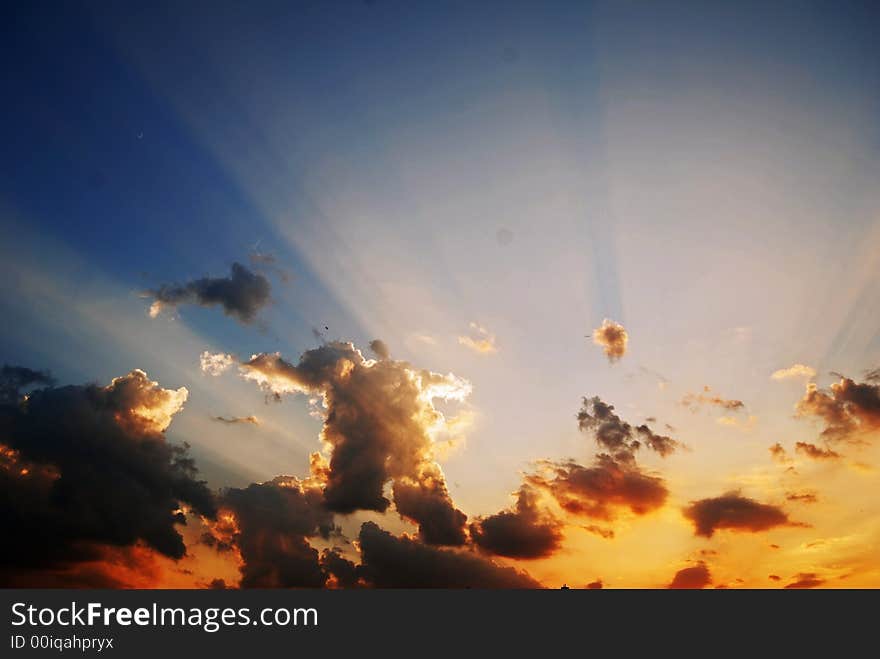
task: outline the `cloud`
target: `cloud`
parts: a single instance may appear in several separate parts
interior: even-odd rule
[[[268,272],[278,277],[283,283],[287,283],[292,279],[292,275],[285,269],[278,265],[278,260],[273,253],[261,252],[254,250],[249,255],[249,260],[256,270]]]
[[[236,362],[235,358],[229,354],[219,353],[213,354],[205,350],[200,356],[200,366],[202,371],[208,375],[217,376],[221,374],[233,366]]]
[[[172,559],[182,558],[187,551],[177,526],[186,522],[183,507],[211,519],[216,513],[214,498],[204,482],[197,480],[197,470],[185,447],[175,446],[166,442],[164,432],[187,398],[187,389],[165,390],[137,369],[103,387],[95,384],[43,388],[14,403],[0,404],[0,436],[6,446],[0,447],[0,525],[4,530],[4,541],[0,545],[0,583],[34,568],[46,575],[55,571],[69,573],[72,566],[98,563],[109,552],[138,546]]]
[[[796,442],[796,451],[803,454],[812,459],[817,460],[821,460],[838,459],[842,457],[840,454],[830,449],[820,447],[810,443],[804,442]]]
[[[546,557],[554,553],[559,547],[562,540],[562,523],[541,510],[537,502],[537,494],[533,488],[523,485],[519,490],[515,507],[478,520],[471,525],[471,537],[476,545],[488,553],[514,558],[531,559]]]
[[[37,386],[51,386],[56,382],[48,372],[35,370],[25,367],[8,365],[4,364],[0,370],[0,404],[9,404],[17,402],[21,395],[21,390],[28,387]]]
[[[496,337],[486,329],[472,321],[469,326],[471,331],[469,335],[459,336],[458,339],[459,344],[463,345],[480,354],[491,354],[497,352]]]
[[[787,453],[785,449],[781,444],[782,443],[777,442],[768,449],[770,453],[773,460],[777,462],[784,463],[788,462],[789,460]]]
[[[742,496],[737,492],[731,492],[718,497],[704,499],[692,502],[683,512],[684,516],[694,524],[696,536],[712,537],[716,531],[724,529],[743,532],[759,532],[782,526],[795,526],[800,525],[790,521],[786,513],[776,506],[760,503],[752,499]]]
[[[819,578],[815,573],[800,573],[795,576],[795,580],[785,586],[785,589],[806,589],[815,588],[824,584],[824,580]]]
[[[591,467],[585,467],[573,461],[554,462],[546,461],[541,462],[542,470],[525,478],[528,484],[550,494],[565,511],[574,515],[604,520],[614,520],[621,510],[627,510],[636,515],[644,515],[658,509],[664,505],[669,493],[664,481],[659,477],[645,473],[631,460],[622,461],[606,454],[599,454]]]
[[[605,318],[600,327],[595,329],[592,334],[593,342],[602,347],[605,354],[611,363],[616,362],[626,354],[628,339],[628,334],[625,328],[620,324]]]
[[[369,346],[375,355],[380,359],[390,359],[390,352],[386,344],[382,340],[377,339],[370,341]]]
[[[212,420],[228,425],[245,424],[260,425],[260,420],[255,416],[252,415],[244,417],[232,417],[216,416],[212,417]]]
[[[586,585],[586,589],[603,589],[604,587],[603,581],[600,579],[598,579],[592,582],[591,582]]]
[[[466,540],[465,527],[467,516],[454,507],[442,474],[436,465],[429,464],[422,467],[417,478],[402,477],[395,480],[393,487],[393,495],[396,509],[400,515],[419,524],[419,534],[422,540],[430,544],[441,545],[463,545]]]
[[[318,551],[309,544],[308,539],[317,536],[328,538],[334,529],[332,513],[324,507],[321,489],[315,483],[288,476],[280,476],[266,483],[252,484],[243,489],[231,488],[224,491],[220,497],[221,511],[227,532],[218,531],[218,539],[237,548],[243,561],[241,587],[258,588],[322,587],[328,577],[320,564]]]
[[[711,393],[711,388],[705,385],[701,393],[688,393],[681,399],[681,404],[695,412],[700,406],[705,405],[714,406],[729,411],[739,411],[744,409],[745,405],[741,400],[731,399],[725,399],[717,395]]]
[[[407,537],[396,537],[371,522],[367,522],[362,525],[359,537],[362,564],[358,570],[367,583],[380,588],[427,588],[528,589],[541,588],[541,584],[524,572],[508,567],[502,567],[487,559],[466,551],[436,548]]]
[[[880,382],[880,368],[873,368],[875,369],[870,369],[864,372],[864,377],[866,381],[873,382]]]
[[[389,359],[367,360],[352,343],[330,342],[304,353],[296,364],[287,361],[278,354],[256,354],[246,361],[236,361],[240,375],[276,396],[299,393],[321,398],[325,412],[321,438],[330,451],[323,492],[326,506],[333,512],[349,513],[359,510],[386,511],[391,503],[384,495],[385,486],[391,480],[398,513],[418,524],[423,540],[439,544],[461,544],[465,541],[464,527],[466,518],[453,504],[441,470],[434,458],[434,439],[448,429],[447,418],[433,406],[435,400],[463,401],[471,392],[471,384],[451,374],[444,375],[412,367],[409,363]],[[216,355],[203,355],[202,362],[209,372],[218,359]],[[218,361],[226,364],[227,355]]]
[[[669,589],[701,589],[705,588],[712,583],[710,571],[706,565],[702,562],[697,565],[681,569],[675,574],[673,579],[667,587]]]
[[[731,416],[722,416],[716,419],[717,424],[737,429],[743,432],[750,432],[755,426],[757,422],[757,417],[753,415],[749,415],[746,419],[743,419]]]
[[[775,380],[780,380],[798,378],[812,379],[816,374],[816,370],[809,366],[797,363],[788,368],[778,370],[772,373],[771,378]]]
[[[808,383],[803,398],[795,405],[798,416],[812,416],[820,419],[826,424],[821,434],[826,440],[833,441],[858,439],[866,433],[880,429],[880,384],[858,383],[849,378],[843,377],[838,381],[826,389],[821,389],[814,383]]]
[[[681,447],[680,443],[670,437],[657,434],[646,425],[632,426],[620,418],[614,411],[615,407],[604,402],[597,396],[591,398],[583,397],[582,406],[577,415],[579,428],[583,431],[592,432],[598,444],[609,451],[618,459],[624,460],[632,459],[633,454],[643,445],[665,457]]]
[[[143,295],[155,299],[150,308],[150,317],[156,317],[166,308],[173,308],[183,304],[192,304],[205,307],[220,305],[225,314],[245,323],[252,322],[261,308],[269,303],[271,286],[269,281],[263,275],[252,272],[238,262],[232,264],[230,276],[217,278],[205,277],[182,284],[163,284],[159,288],[146,291]]]
[[[343,556],[339,548],[334,548],[330,549],[326,549],[321,553],[320,563],[328,579],[326,583],[327,587],[332,588],[353,588],[357,587],[361,584],[359,572],[359,567],[354,563]]]
[[[818,502],[818,497],[816,493],[812,492],[788,492],[786,495],[786,500],[808,504],[814,503]]]

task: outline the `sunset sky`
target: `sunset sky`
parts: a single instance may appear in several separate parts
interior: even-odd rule
[[[869,2],[346,2],[155,3],[148,9],[108,2],[26,3],[6,13],[0,46],[6,78],[0,144],[0,428],[0,519],[16,539],[1,551],[0,585],[231,586],[668,587],[880,587],[880,98],[880,6]],[[32,552],[47,536],[58,538],[58,551]],[[187,442],[196,473],[177,448]]]

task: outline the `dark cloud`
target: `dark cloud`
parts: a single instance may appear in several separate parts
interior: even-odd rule
[[[251,415],[246,417],[230,417],[218,416],[212,417],[212,420],[228,425],[245,424],[260,425],[260,420],[255,416]]]
[[[381,339],[375,339],[369,342],[369,346],[371,350],[378,358],[383,359],[390,359],[390,352],[388,346]]]
[[[261,308],[269,303],[271,286],[269,281],[262,275],[251,271],[236,261],[231,268],[231,276],[216,278],[206,277],[182,284],[163,284],[159,288],[146,291],[145,295],[154,299],[149,315],[156,317],[165,307],[174,307],[184,304],[193,304],[205,307],[220,305],[226,314],[233,317],[244,323],[252,322]]]
[[[223,535],[226,542],[237,547],[243,560],[241,587],[271,588],[288,587],[322,587],[327,577],[320,564],[318,551],[309,544],[308,539],[317,536],[327,538],[334,531],[333,516],[324,506],[320,488],[290,476],[280,476],[267,483],[253,484],[243,489],[233,488],[223,491],[221,498],[221,512],[230,511],[234,517],[228,532]]]
[[[769,579],[773,581],[777,581],[777,582],[781,580],[781,577],[778,575],[772,574],[768,576]]]
[[[4,364],[0,370],[0,404],[13,404],[19,400],[22,390],[30,387],[43,386],[52,386],[56,382],[48,372],[34,370],[29,368]]]
[[[790,492],[786,494],[786,500],[808,504],[818,502],[818,497],[816,493],[812,492]]]
[[[532,559],[549,556],[558,549],[562,540],[562,523],[542,511],[537,504],[535,490],[524,484],[519,490],[515,507],[477,521],[471,525],[471,537],[476,545],[485,551],[493,554],[515,558]]]
[[[785,586],[785,589],[808,589],[815,588],[824,584],[824,580],[819,578],[815,573],[800,573],[794,577],[796,580],[790,583]]]
[[[710,571],[704,563],[699,563],[698,565],[681,569],[675,574],[673,579],[667,587],[669,589],[701,589],[705,588],[712,583]]]
[[[185,555],[185,546],[176,526],[186,522],[180,507],[187,506],[197,515],[215,516],[214,497],[202,481],[197,480],[197,470],[185,447],[168,444],[163,433],[187,397],[186,389],[164,390],[137,369],[103,387],[95,384],[38,389],[19,401],[0,405],[0,436],[5,446],[0,446],[0,525],[4,530],[4,539],[0,546],[0,582],[19,570],[40,569],[48,573],[78,564],[97,561],[112,548],[129,548],[137,544],[175,560]]]
[[[202,355],[203,369],[214,374],[236,362],[241,376],[256,382],[273,395],[300,393],[321,397],[326,410],[321,438],[330,448],[329,464],[324,473],[324,497],[327,508],[333,512],[350,513],[359,510],[386,511],[391,503],[384,495],[385,486],[391,480],[398,512],[419,524],[422,539],[437,544],[462,544],[465,540],[464,526],[467,517],[453,505],[440,467],[433,459],[433,434],[444,425],[445,417],[432,405],[435,399],[462,400],[470,391],[470,384],[454,376],[416,369],[406,362],[387,359],[368,361],[352,343],[330,342],[304,353],[297,364],[286,361],[278,354],[257,354],[246,362],[237,362],[228,355]]]
[[[579,428],[583,431],[592,432],[597,443],[610,452],[619,460],[631,460],[635,452],[643,445],[665,457],[681,447],[680,443],[670,437],[657,434],[646,425],[632,426],[620,418],[614,411],[614,406],[603,402],[597,395],[591,398],[583,397],[581,410],[577,414]]]
[[[527,483],[551,494],[563,509],[571,514],[605,520],[613,520],[621,509],[627,509],[634,514],[643,515],[658,509],[664,505],[668,496],[668,490],[662,478],[643,472],[634,462],[618,460],[608,454],[600,454],[592,467],[585,467],[572,461],[560,462],[544,461],[542,472],[527,476]]]
[[[320,562],[325,573],[329,578],[327,586],[337,588],[354,588],[360,585],[359,569],[357,565],[343,556],[339,548],[324,549],[321,555]]]
[[[702,393],[688,393],[681,399],[681,405],[690,408],[693,412],[703,405],[715,406],[727,411],[737,411],[742,410],[746,407],[741,400],[731,399],[724,399],[716,394],[712,394],[709,386],[704,386]]]
[[[851,440],[858,439],[864,433],[880,429],[880,384],[858,383],[849,378],[841,376],[839,381],[833,384],[827,389],[821,389],[813,382],[807,385],[805,394],[798,404],[797,409],[799,415],[816,417],[822,420],[825,426],[821,434],[828,441]]]
[[[461,550],[436,548],[407,537],[396,537],[371,522],[362,525],[359,537],[362,561],[359,570],[365,581],[376,587],[385,588],[455,588],[498,589],[513,588],[526,589],[541,588],[541,584],[524,572],[508,567],[503,567],[475,554]]]
[[[865,380],[871,382],[880,382],[880,368],[869,369],[869,370],[865,371],[864,376]]]
[[[842,457],[839,453],[827,448],[822,448],[813,444],[805,442],[796,442],[796,452],[801,453],[814,460],[821,460],[838,459]]]
[[[604,589],[604,582],[600,579],[598,579],[592,582],[591,582],[586,585],[586,589]]]
[[[685,517],[694,523],[696,536],[712,537],[716,530],[725,529],[746,532],[758,532],[781,526],[799,525],[790,521],[786,513],[776,506],[761,503],[743,496],[736,492],[731,492],[719,497],[703,499],[691,503],[683,512]]]
[[[422,540],[429,544],[442,545],[462,545],[466,542],[465,526],[467,519],[466,515],[454,507],[449,493],[441,472],[431,466],[427,466],[434,472],[430,474],[420,473],[419,479],[401,478],[396,480],[393,486],[393,495],[396,509],[400,515],[419,524],[419,534]]]
[[[628,334],[625,328],[620,324],[605,318],[600,327],[595,329],[592,334],[593,342],[597,345],[601,346],[610,363],[614,363],[624,356],[627,350]]]

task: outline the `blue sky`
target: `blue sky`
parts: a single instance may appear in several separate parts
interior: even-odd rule
[[[4,278],[0,298],[0,360],[49,369],[63,382],[105,381],[138,367],[167,387],[187,386],[192,394],[170,434],[189,442],[213,485],[304,472],[320,428],[302,398],[267,407],[259,390],[233,378],[206,379],[198,370],[202,350],[241,354],[278,351],[292,359],[316,343],[313,328],[363,347],[377,336],[413,365],[467,378],[474,386],[467,443],[443,465],[457,502],[472,514],[504,507],[528,463],[549,454],[580,457],[589,452],[572,419],[582,395],[601,394],[636,423],[651,415],[672,424],[696,450],[669,468],[682,483],[682,499],[720,478],[735,481],[766,455],[767,445],[811,429],[790,412],[801,392],[770,380],[770,373],[798,362],[813,365],[826,383],[832,370],[856,376],[880,362],[880,286],[876,258],[880,202],[880,59],[875,41],[880,12],[877,3],[375,2],[154,3],[137,9],[125,3],[24,3],[8,11],[0,44],[5,76],[0,158],[0,213]],[[140,290],[227,272],[254,252],[273,254],[291,281],[273,276],[272,302],[255,325],[241,325],[213,308],[182,307],[174,317],[148,318]],[[754,428],[729,428],[681,409],[679,398],[704,386],[745,402]],[[607,317],[625,324],[631,341],[627,357],[611,366],[586,336]],[[497,353],[478,355],[459,342],[474,322],[496,338]],[[261,429],[217,428],[209,415],[255,413],[269,420]]]

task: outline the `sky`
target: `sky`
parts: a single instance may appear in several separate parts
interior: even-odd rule
[[[4,107],[0,129],[0,331],[3,522],[22,539],[5,550],[1,583],[13,585],[551,587],[880,587],[880,353],[880,56],[874,32],[880,16],[874,2],[353,2],[23,3],[3,9]],[[33,556],[33,536],[54,533],[65,551]],[[106,491],[131,493],[105,505]]]

